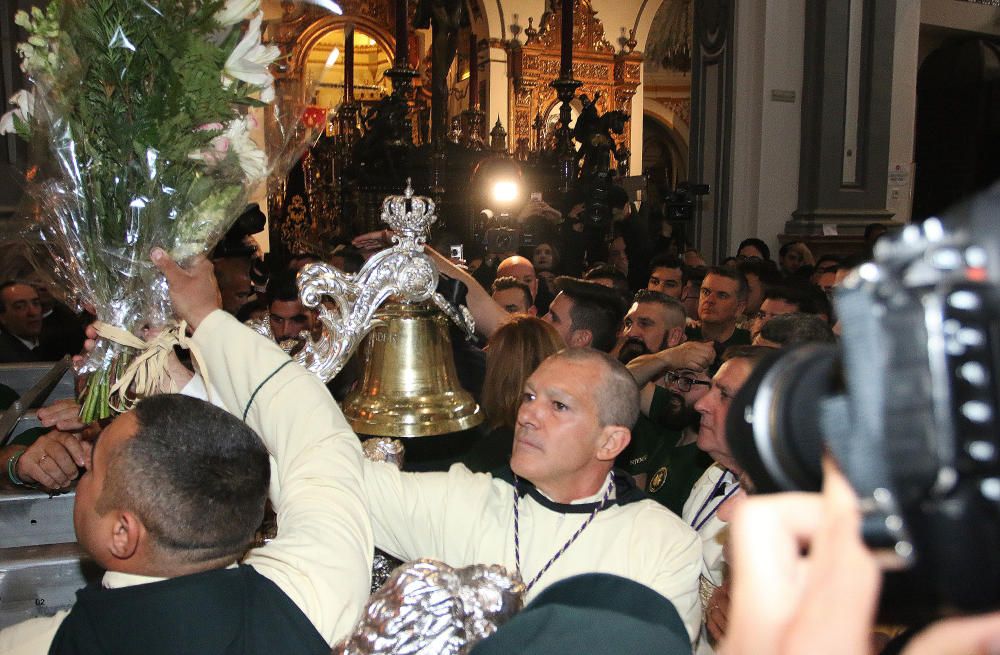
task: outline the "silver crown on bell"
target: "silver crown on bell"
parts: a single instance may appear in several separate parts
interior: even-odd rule
[[[423,196],[415,196],[410,177],[403,195],[390,195],[383,201],[381,218],[398,236],[415,239],[421,243],[425,241],[430,232],[431,225],[436,221],[435,204],[431,199]]]

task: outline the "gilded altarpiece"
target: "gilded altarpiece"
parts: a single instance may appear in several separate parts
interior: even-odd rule
[[[268,198],[272,249],[280,244],[293,249],[309,246],[308,250],[321,250],[343,231],[342,191],[338,176],[339,167],[345,165],[354,139],[358,138],[358,121],[373,101],[355,104],[351,118],[345,122],[333,117],[325,134],[303,158],[301,176],[298,181],[294,175],[287,180],[272,180]],[[287,62],[278,72],[276,83],[279,94],[297,88],[311,51],[331,31],[343,28],[347,22],[353,23],[356,29],[369,36],[385,52],[392,53],[395,47],[394,32],[396,3],[389,0],[338,0],[344,14],[337,16],[313,4],[282,2],[282,16],[268,24],[269,35],[280,48]],[[411,67],[420,61],[411,32]],[[315,107],[318,120],[326,120],[325,113],[328,107]],[[412,24],[417,2],[409,2],[409,23]],[[356,126],[352,131],[348,126],[352,123]]]
[[[536,116],[548,117],[557,105],[556,91],[549,84],[560,75],[561,11],[558,7],[541,15],[539,30],[526,30],[527,41],[519,47],[507,46],[509,66],[509,92],[508,113],[511,144],[526,143],[533,149],[539,148],[533,127]],[[615,109],[631,114],[631,101],[640,82],[642,54],[634,52],[617,52],[605,37],[604,28],[589,0],[577,0],[575,6],[573,44],[573,77],[583,84],[576,93],[592,99],[599,94],[597,105],[600,114]],[[626,146],[630,148],[630,135],[628,129],[623,136]]]

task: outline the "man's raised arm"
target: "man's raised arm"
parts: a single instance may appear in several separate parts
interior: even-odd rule
[[[627,369],[641,389],[640,397],[641,411],[648,416],[652,401],[654,389],[651,382],[669,370],[687,369],[704,370],[711,364],[715,356],[715,350],[712,342],[696,342],[690,341],[657,352],[638,356],[627,364]]]
[[[200,257],[185,271],[161,251],[154,251],[153,259],[167,279],[176,312],[194,328],[193,348],[211,394],[216,394],[231,412],[243,418],[262,438],[274,460],[270,497],[277,515],[278,537],[250,553],[245,561],[277,584],[297,605],[331,644],[350,632],[368,595],[373,545],[371,528],[362,494],[361,450],[357,439],[330,394],[318,378],[291,361],[273,341],[260,336],[218,308],[218,292],[210,261]]]

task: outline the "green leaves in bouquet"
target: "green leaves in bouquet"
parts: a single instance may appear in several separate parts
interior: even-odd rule
[[[126,250],[145,254],[155,244],[171,249],[177,234],[186,231],[183,224],[168,228],[172,221],[204,221],[192,215],[193,208],[204,204],[212,194],[234,195],[224,187],[244,184],[238,165],[215,167],[211,186],[197,183],[206,175],[206,165],[191,160],[189,154],[211,147],[212,140],[222,134],[221,125],[236,117],[239,107],[254,103],[245,84],[222,85],[221,79],[226,57],[240,36],[239,26],[221,31],[213,16],[225,3],[221,0],[162,0],[154,5],[140,0],[82,0],[68,5],[63,17],[64,33],[79,70],[62,85],[59,112],[64,116],[75,143],[83,202],[86,234],[80,235],[88,252]],[[99,257],[92,262],[100,267]]]

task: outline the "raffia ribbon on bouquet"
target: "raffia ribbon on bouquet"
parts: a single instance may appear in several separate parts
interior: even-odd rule
[[[192,346],[186,335],[187,323],[182,321],[165,328],[151,341],[146,341],[121,328],[98,321],[93,324],[100,337],[139,351],[140,353],[110,388],[108,402],[111,408],[118,412],[128,412],[140,399],[160,393],[176,393],[179,389],[168,368],[168,360],[176,344],[188,350]]]

